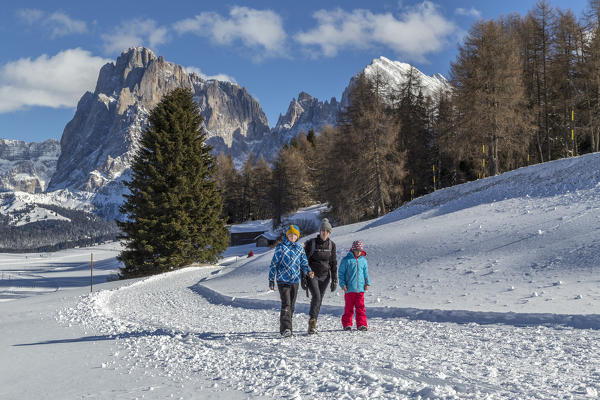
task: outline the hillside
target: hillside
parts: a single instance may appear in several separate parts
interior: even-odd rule
[[[360,239],[365,243],[373,288],[366,298],[374,306],[431,309],[537,313],[600,314],[600,289],[596,283],[600,264],[600,153],[522,168],[502,175],[441,190],[418,199],[376,220],[335,228],[331,238],[337,243],[338,259],[345,256],[353,240]],[[265,290],[268,267],[272,256],[272,252],[232,267],[232,272],[210,282],[209,287],[229,296],[251,296]],[[340,306],[343,302],[342,295],[325,297],[325,304]],[[244,286],[234,285],[238,281],[245,282]]]
[[[116,272],[118,244],[44,254],[0,254],[0,345],[4,350],[0,370],[0,397],[30,399],[47,398],[191,398],[238,399],[271,397],[302,398],[529,399],[550,398],[597,398],[600,391],[600,359],[595,349],[600,337],[600,290],[598,286],[600,219],[600,153],[530,167],[429,194],[377,220],[334,228],[333,236],[342,257],[353,239],[363,239],[367,248],[372,288],[366,297],[369,332],[341,331],[341,291],[327,293],[318,326],[318,337],[306,335],[308,298],[300,291],[294,319],[295,337],[283,340],[278,336],[278,294],[267,291],[267,272],[273,250],[252,245],[228,248],[220,265],[192,267],[144,279],[106,282]],[[95,254],[94,293],[90,293],[90,252]],[[72,377],[68,385],[56,385],[67,376]],[[255,250],[255,257],[246,258],[249,249]]]

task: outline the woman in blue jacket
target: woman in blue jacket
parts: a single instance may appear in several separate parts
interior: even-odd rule
[[[288,337],[292,335],[292,319],[298,290],[298,286],[301,277],[300,268],[312,279],[314,275],[309,266],[305,251],[303,246],[297,243],[300,236],[300,231],[296,225],[290,225],[282,242],[276,246],[275,252],[271,262],[269,276],[269,286],[270,290],[274,290],[275,280],[276,278],[281,300],[280,325],[280,334],[284,337]]]
[[[345,291],[345,309],[342,318],[342,323],[344,330],[351,330],[353,322],[354,310],[356,310],[356,321],[358,330],[367,331],[367,323],[366,310],[364,302],[364,292],[369,290],[370,282],[368,274],[368,266],[363,245],[361,241],[354,241],[350,251],[341,262],[338,273],[339,286]]]

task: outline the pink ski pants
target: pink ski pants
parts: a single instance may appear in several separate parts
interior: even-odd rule
[[[342,317],[342,324],[344,328],[348,326],[352,326],[353,320],[354,310],[356,310],[356,322],[357,326],[367,326],[367,321],[366,310],[364,302],[364,292],[357,293],[355,292],[346,292],[345,295],[345,308],[344,313]]]

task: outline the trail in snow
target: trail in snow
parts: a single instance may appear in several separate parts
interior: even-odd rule
[[[293,318],[297,335],[291,339],[280,339],[278,333],[278,311],[273,309],[251,309],[212,304],[198,290],[197,283],[215,275],[215,268],[189,268],[180,271],[150,278],[116,290],[99,292],[82,298],[77,306],[60,312],[59,319],[65,323],[81,323],[108,336],[117,336],[115,353],[103,366],[126,372],[141,369],[150,374],[167,377],[183,387],[208,378],[213,380],[212,390],[239,390],[251,396],[269,396],[293,398],[403,398],[420,396],[424,398],[544,398],[597,396],[600,390],[600,355],[592,350],[600,338],[600,331],[557,327],[515,327],[492,325],[437,323],[396,318],[369,318],[370,332],[342,332],[338,316],[324,314],[319,321],[320,333],[316,336],[305,335],[308,315],[299,313]]]

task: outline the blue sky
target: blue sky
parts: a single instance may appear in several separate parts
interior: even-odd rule
[[[4,6],[0,19],[0,138],[40,141],[50,138],[60,138],[65,125],[73,117],[77,101],[86,90],[93,91],[100,66],[107,62],[114,61],[123,50],[131,46],[145,45],[167,60],[208,76],[232,80],[245,87],[261,104],[271,126],[275,125],[279,113],[285,113],[290,100],[302,90],[322,100],[340,97],[350,78],[379,56],[410,63],[427,74],[441,73],[447,77],[450,64],[456,57],[457,45],[477,18],[491,19],[514,12],[523,15],[534,7],[536,0],[358,1],[194,1],[115,1],[91,2],[79,1],[26,1]],[[551,5],[563,10],[570,9],[580,18],[587,7],[588,0],[550,0]]]

